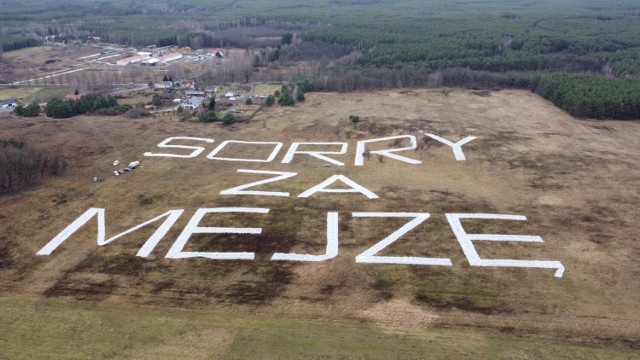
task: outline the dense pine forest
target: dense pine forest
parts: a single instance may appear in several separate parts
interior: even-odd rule
[[[578,117],[638,119],[639,100],[637,80],[640,74],[640,4],[635,0],[538,0],[465,0],[453,2],[442,0],[383,0],[271,1],[191,0],[172,2],[167,0],[63,1],[29,0],[24,1],[0,0],[0,41],[5,51],[41,42],[47,36],[55,36],[58,41],[100,36],[104,41],[135,46],[150,45],[176,45],[193,47],[232,47],[269,49],[267,61],[277,60],[281,55],[290,59],[323,58],[322,49],[332,48],[342,55],[352,52],[359,54],[345,62],[333,62],[336,58],[326,58],[313,76],[316,90],[352,91],[403,86],[462,86],[470,88],[527,88],[537,92]],[[291,32],[296,37],[292,44],[280,42],[280,37]],[[262,59],[257,59],[255,65],[263,65]]]

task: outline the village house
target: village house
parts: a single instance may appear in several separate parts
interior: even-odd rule
[[[187,88],[194,89],[195,87],[195,81],[193,80],[182,80],[180,83],[181,87],[183,88]]]
[[[3,109],[12,108],[16,106],[16,99],[15,97],[11,97],[6,99],[1,100],[1,108]]]
[[[169,89],[173,87],[173,82],[171,81],[162,81],[154,83],[154,88],[159,89]]]
[[[80,92],[76,91],[76,92],[65,95],[65,99],[67,100],[71,100],[76,101],[86,95],[82,92]]]
[[[205,98],[201,97],[190,97],[182,102],[181,104],[183,108],[192,110],[196,109],[201,106]]]
[[[195,90],[187,90],[186,92],[185,90],[185,95],[188,97],[205,97],[205,91]]]
[[[16,101],[16,97],[11,97],[1,100],[1,105],[15,105]]]

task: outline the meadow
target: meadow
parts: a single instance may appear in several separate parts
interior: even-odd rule
[[[230,125],[181,122],[173,116],[132,119],[83,115],[65,120],[2,117],[3,135],[62,153],[70,166],[64,176],[48,178],[37,187],[0,197],[0,285],[4,342],[14,353],[35,354],[51,347],[64,356],[82,356],[82,351],[123,358],[143,354],[182,354],[187,345],[204,346],[193,351],[194,356],[243,357],[264,352],[266,358],[322,356],[333,357],[388,357],[390,349],[398,349],[397,357],[417,357],[429,350],[446,357],[461,355],[513,358],[634,356],[638,346],[638,246],[635,240],[639,181],[636,155],[640,148],[636,122],[577,120],[536,95],[525,91],[480,92],[454,89],[446,94],[438,90],[406,89],[363,93],[308,93],[307,100],[292,107],[263,108],[249,121]],[[445,213],[484,213],[525,215],[526,221],[464,221],[468,232],[542,236],[544,243],[475,242],[481,258],[557,260],[566,268],[561,278],[550,269],[472,266],[447,221]],[[185,211],[146,258],[135,255],[160,223],[139,229],[104,246],[96,246],[96,225],[92,219],[46,257],[35,254],[89,208],[105,208],[107,238],[174,209]],[[197,209],[219,207],[269,208],[269,214],[209,214],[199,226],[261,227],[261,234],[192,234],[184,252],[254,252],[255,260],[174,259],[165,257]],[[355,218],[354,212],[429,212],[430,218],[382,251],[380,256],[449,258],[453,266],[357,263],[354,258],[404,225],[409,219]],[[284,148],[272,162],[239,162],[210,159],[205,156],[226,140],[285,143]],[[357,141],[401,135],[416,136],[416,148],[396,153],[422,162],[415,165],[373,153],[358,167],[355,163]],[[346,164],[338,167],[308,155],[296,155],[291,163],[282,163],[285,150],[294,142],[346,142],[349,150],[342,155],[328,155]],[[327,244],[327,212],[338,212],[339,251],[335,258],[317,262],[271,260],[274,253],[322,254]],[[256,186],[254,190],[288,192],[290,196],[224,195],[221,191],[265,178],[237,170],[296,172],[294,179]],[[372,200],[360,193],[317,193],[306,199],[298,195],[338,173],[380,196]],[[176,140],[172,143],[205,148],[201,154],[191,158],[148,157],[145,152],[188,154],[194,149],[161,148],[156,145],[173,136],[208,138],[215,142]],[[217,156],[265,160],[271,149],[235,143]],[[423,134],[436,134],[452,141],[478,136],[463,147],[466,161],[457,161],[450,147]],[[113,160],[142,162],[139,168],[115,178]],[[406,138],[371,144],[370,151],[408,147]],[[44,349],[12,340],[32,331],[35,343],[43,335]],[[106,338],[87,338],[86,326],[107,331]],[[226,343],[214,349],[206,348],[210,338]],[[86,350],[71,347],[76,340],[88,343]],[[357,124],[348,119],[353,113],[361,117]],[[77,317],[66,316],[76,308]]]

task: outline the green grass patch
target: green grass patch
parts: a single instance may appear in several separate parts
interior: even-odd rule
[[[34,54],[48,51],[52,49],[52,47],[50,46],[36,46],[34,47],[30,47],[17,50],[9,51],[4,53],[3,56],[6,59],[11,59],[23,56],[25,56]]]
[[[276,90],[280,90],[282,86],[281,85],[271,84],[256,84],[255,86],[253,95],[256,96],[267,96],[273,94]]]
[[[39,103],[46,102],[55,97],[62,98],[69,93],[69,88],[59,88],[57,87],[53,88],[31,87],[17,87],[15,88],[0,88],[0,98],[3,99],[11,97],[16,97],[20,103],[27,104],[35,101]]]
[[[13,359],[64,358],[142,358],[165,359],[181,357],[238,359],[243,358],[277,359],[292,358],[356,358],[379,359],[457,358],[468,356],[475,359],[516,358],[628,359],[635,355],[630,349],[598,346],[542,339],[524,338],[502,333],[470,330],[428,328],[397,332],[368,324],[333,322],[258,315],[230,314],[201,311],[145,307],[130,305],[67,301],[59,299],[46,299],[2,297],[0,301],[0,345],[4,356]]]

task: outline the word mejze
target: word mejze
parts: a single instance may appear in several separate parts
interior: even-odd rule
[[[268,163],[274,160],[284,145],[282,142],[243,141],[229,140],[223,142],[207,155],[207,159],[223,161],[248,162]],[[354,166],[364,166],[364,157],[368,155],[376,155],[389,158],[411,164],[421,164],[421,161],[397,154],[404,151],[417,149],[417,141],[414,135],[399,135],[387,137],[357,141]],[[308,155],[337,166],[344,166],[344,162],[335,159],[326,155],[345,155],[349,145],[345,142],[293,142],[284,156],[281,162],[286,164],[291,163],[295,155]],[[191,150],[189,154],[144,152],[145,157],[195,158],[205,151],[205,147],[174,144],[170,143],[175,140],[183,140],[213,143],[215,139],[195,137],[170,137],[159,143],[157,148]],[[256,159],[222,156],[226,147],[233,144],[245,146],[267,147],[271,149],[269,154],[266,158]],[[465,161],[465,156],[462,150],[462,145],[474,140],[476,136],[469,136],[455,143],[433,134],[424,134],[428,137],[451,147],[456,160]],[[369,150],[367,146],[376,143],[393,141],[398,142],[404,140],[409,140],[409,146],[377,150]],[[300,150],[306,146],[315,146],[335,147],[339,150],[327,150],[323,151],[313,150]]]
[[[562,277],[565,268],[559,261],[539,260],[486,259],[480,257],[473,243],[475,241],[490,241],[543,242],[542,237],[526,235],[482,234],[467,233],[461,223],[461,219],[476,219],[525,221],[527,217],[519,215],[446,213],[446,217],[454,234],[471,266],[499,267],[541,268],[556,269],[554,277]],[[201,208],[197,210],[169,250],[165,257],[170,259],[203,258],[218,260],[255,260],[255,252],[192,252],[183,250],[193,234],[239,234],[254,235],[262,233],[262,228],[248,227],[204,227],[198,226],[206,214],[228,213],[251,214],[268,214],[271,209],[246,207],[219,207],[215,208]],[[145,258],[149,256],[154,249],[183,213],[185,209],[174,209],[105,240],[105,208],[90,208],[38,251],[36,255],[49,255],[65,241],[94,217],[97,217],[97,244],[102,247],[117,239],[164,218],[162,223],[137,252],[136,256]],[[398,256],[378,256],[377,254],[429,218],[431,214],[422,212],[351,212],[352,218],[407,218],[411,220],[390,235],[355,257],[357,263],[447,266],[453,266],[449,258],[408,257]],[[338,257],[339,239],[339,212],[327,212],[326,248],[323,254],[274,253],[270,260],[277,261],[292,261],[313,262],[326,261]]]

